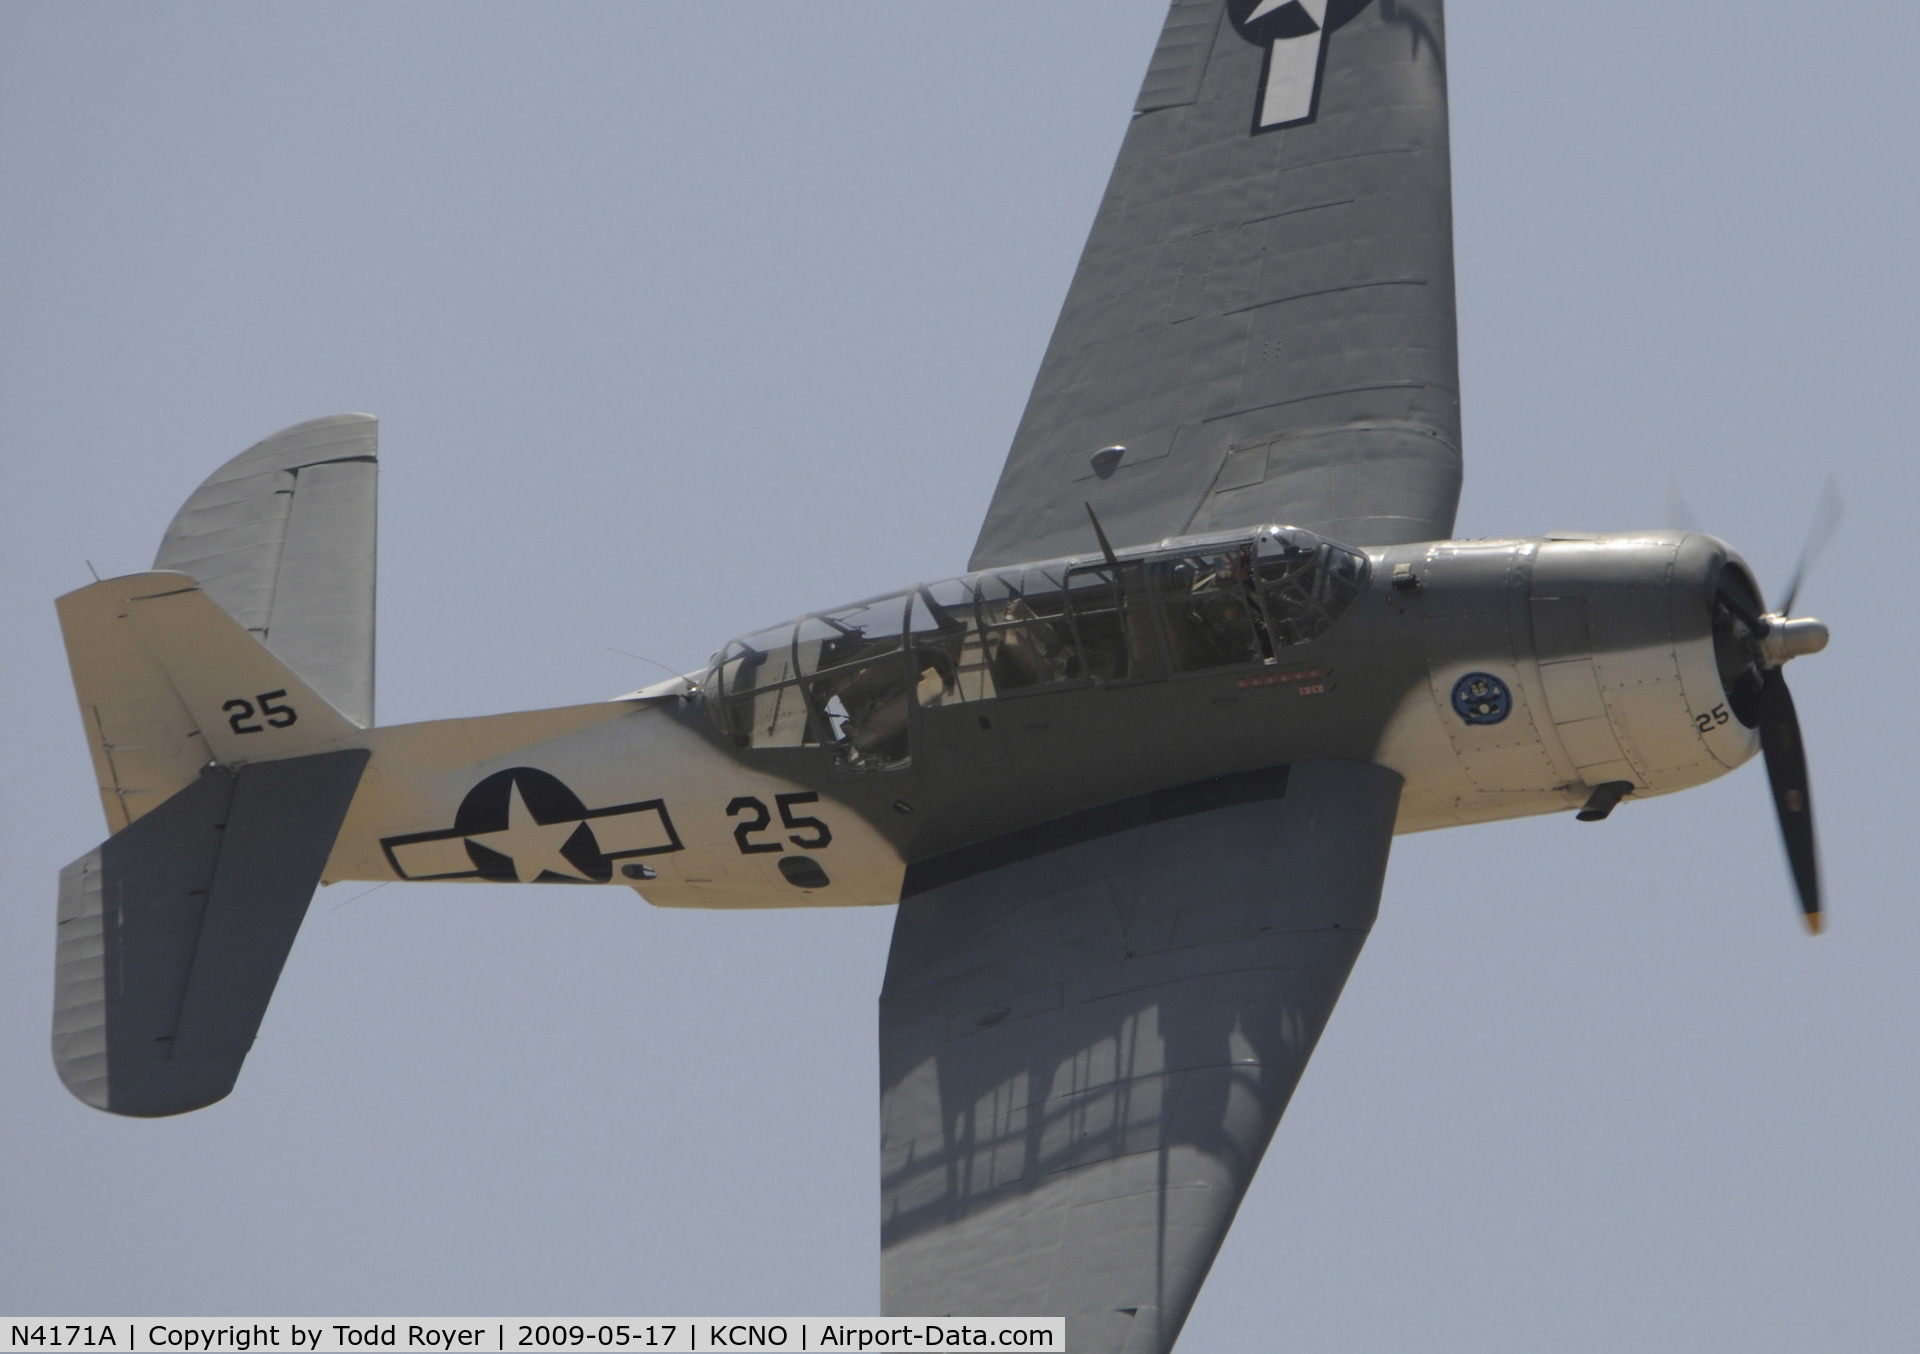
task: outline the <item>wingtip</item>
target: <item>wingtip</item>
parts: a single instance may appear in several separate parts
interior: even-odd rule
[[[1809,935],[1821,935],[1824,928],[1823,913],[1817,910],[1803,914]]]

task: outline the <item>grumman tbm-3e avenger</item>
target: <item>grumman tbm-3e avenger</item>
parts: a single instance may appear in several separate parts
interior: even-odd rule
[[[1749,568],[1719,539],[1691,530],[1449,540],[1461,481],[1443,29],[1439,1],[1182,0],[1174,6],[967,573],[809,614],[726,643],[705,669],[599,704],[387,727],[373,722],[375,420],[347,414],[290,427],[223,466],[179,510],[149,573],[104,580],[58,602],[111,837],[61,873],[54,1057],[73,1094],[115,1114],[161,1116],[212,1104],[232,1089],[317,882],[415,879],[624,885],[661,907],[899,906],[880,1002],[883,1304],[890,1314],[1063,1315],[1074,1351],[1170,1349],[1372,923],[1393,834],[1558,811],[1601,820],[1619,803],[1701,785],[1764,752],[1793,875],[1811,928],[1822,918],[1805,760],[1782,666],[1826,644],[1821,623],[1766,605]]]

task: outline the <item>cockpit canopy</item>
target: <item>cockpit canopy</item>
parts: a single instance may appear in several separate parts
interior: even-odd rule
[[[1333,625],[1365,587],[1366,555],[1294,528],[1268,528],[1180,539],[1121,554],[1112,565],[1102,556],[1082,556],[966,575],[809,616],[731,642],[717,655],[702,685],[714,722],[740,748],[823,746],[849,769],[879,770],[903,765],[909,756],[911,711],[1076,686],[1154,680],[1178,673],[1278,661],[1281,650],[1315,640]]]

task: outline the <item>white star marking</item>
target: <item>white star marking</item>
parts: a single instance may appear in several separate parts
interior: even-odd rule
[[[511,785],[507,829],[471,836],[465,839],[512,858],[518,882],[534,882],[544,872],[592,883],[561,853],[561,849],[579,828],[582,820],[576,819],[545,825],[538,824],[525,804],[517,780]]]
[[[1266,65],[1265,86],[1261,92],[1256,122],[1258,128],[1292,125],[1311,116],[1320,76],[1319,62],[1326,37],[1324,23],[1329,0],[1293,0],[1314,26],[1310,33],[1272,40]],[[1247,20],[1248,24],[1283,8],[1274,0],[1262,0]]]
[[[1249,24],[1285,6],[1291,0],[1261,0],[1244,22]],[[1325,11],[1328,0],[1300,0],[1301,6],[1317,26],[1323,24]]]

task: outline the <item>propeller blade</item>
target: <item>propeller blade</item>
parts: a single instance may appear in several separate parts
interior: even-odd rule
[[[1667,484],[1666,509],[1666,525],[1672,529],[1698,533],[1704,530],[1681,492],[1677,478],[1670,477]]]
[[[1759,729],[1763,754],[1786,851],[1809,932],[1820,934],[1823,920],[1807,764],[1795,707],[1780,669],[1764,671],[1759,697]]]
[[[1790,616],[1799,590],[1814,560],[1830,542],[1844,512],[1844,506],[1837,487],[1837,478],[1830,474],[1810,525],[1807,538],[1784,595],[1784,599],[1776,609],[1777,615]]]

